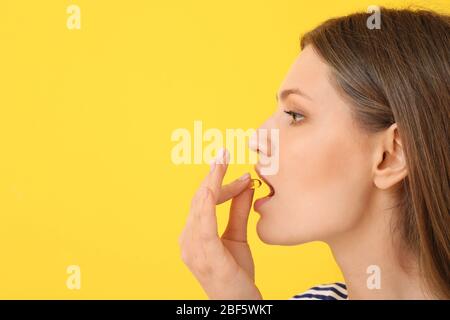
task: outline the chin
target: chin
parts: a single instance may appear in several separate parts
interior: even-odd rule
[[[282,245],[287,246],[298,245],[304,243],[309,242],[314,240],[307,239],[306,237],[302,237],[298,236],[294,237],[288,234],[284,228],[279,229],[272,223],[261,217],[257,223],[257,234],[259,238],[263,243],[271,245]]]

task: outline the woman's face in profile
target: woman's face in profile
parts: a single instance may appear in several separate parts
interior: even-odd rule
[[[257,226],[258,236],[266,243],[287,245],[319,240],[326,241],[352,228],[364,214],[365,208],[369,206],[374,186],[372,180],[372,159],[374,144],[370,136],[357,127],[351,115],[351,107],[332,85],[329,78],[330,69],[319,57],[311,46],[307,46],[291,66],[279,90],[277,110],[259,129],[279,129],[279,142],[271,141],[271,134],[266,140],[257,142],[259,157],[273,157],[268,151],[268,146],[279,145],[274,150],[279,153],[278,171],[271,175],[261,175],[273,187],[274,193],[270,200],[255,204],[255,209],[261,216]],[[284,94],[284,90],[295,90],[289,94]],[[258,163],[257,168],[261,169]]]

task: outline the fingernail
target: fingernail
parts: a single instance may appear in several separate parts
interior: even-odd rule
[[[245,173],[245,174],[241,176],[238,180],[243,181],[250,179],[250,173]]]
[[[258,179],[252,179],[251,182],[250,188],[253,189],[259,188],[262,184],[262,182]]]

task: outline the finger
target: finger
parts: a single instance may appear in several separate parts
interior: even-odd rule
[[[205,198],[206,193],[205,187],[201,186],[196,192],[194,196],[191,201],[190,212],[186,226],[185,238],[190,244],[190,246],[196,246],[198,238],[198,234],[199,224],[201,212]]]
[[[217,204],[220,204],[236,196],[248,187],[250,183],[251,179],[250,180],[251,177],[249,173],[245,173],[244,175],[232,182],[226,185],[222,186],[217,200]]]
[[[218,234],[218,227],[215,207],[217,206],[211,190],[207,187],[203,187],[201,192],[202,200],[199,207],[196,210],[200,211],[195,220],[195,226],[193,229],[194,234],[193,238],[195,243],[193,244],[198,248],[202,248],[203,255],[203,259],[208,260],[208,259],[212,260],[223,253],[223,247]]]
[[[202,241],[200,237],[200,220],[201,212],[205,206],[204,205],[205,200],[206,196],[206,188],[202,186],[198,189],[193,198],[191,202],[191,206],[190,210],[189,221],[186,227],[185,238],[184,243],[186,252],[189,259],[189,265],[194,269],[198,267],[205,259],[203,249]]]
[[[230,214],[227,226],[222,236],[222,238],[230,240],[243,242],[247,242],[247,227],[249,214],[252,204],[253,197],[254,193],[254,189],[247,189],[231,200],[232,201],[230,210]]]
[[[202,185],[208,187],[212,192],[213,199],[218,200],[221,188],[222,188],[222,183],[228,166],[229,158],[229,154],[228,150],[224,149],[220,149],[215,159],[210,166],[210,172],[204,180]]]
[[[212,192],[208,187],[204,187],[204,197],[201,208],[199,208],[199,213],[197,223],[197,231],[200,238],[202,242],[216,239],[219,240],[218,233],[218,229],[216,213],[216,204]]]
[[[191,230],[194,218],[194,214],[191,208],[187,217],[186,222],[182,231],[180,235],[179,234],[178,243],[181,245],[187,238],[188,233],[190,235]],[[191,206],[192,208],[192,203]]]
[[[185,225],[178,239],[179,244],[181,244],[186,238],[188,233],[190,236],[193,223],[195,217],[193,216],[196,214],[195,205],[200,201],[199,194],[199,189],[197,189],[197,190],[193,197],[191,201],[189,212],[187,216]]]
[[[205,186],[201,186],[198,190],[195,196],[192,201],[191,208],[191,212],[192,216],[191,221],[191,228],[193,232],[193,238],[199,238],[200,241],[202,237],[203,238],[207,239],[213,237],[218,238],[218,231],[216,215],[215,203],[212,194],[211,190]]]
[[[198,190],[191,203],[191,211],[190,216],[188,219],[191,225],[190,229],[191,239],[197,238],[198,234],[197,229],[200,220],[200,216],[206,211],[202,207],[209,189],[213,193],[212,198],[216,201],[220,192],[221,186],[226,170],[229,159],[229,155],[228,151],[224,149],[220,149],[216,157],[211,164],[210,170],[208,174],[202,182]],[[215,204],[212,213],[215,217]]]

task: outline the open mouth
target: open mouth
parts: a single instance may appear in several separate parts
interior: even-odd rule
[[[261,180],[269,187],[270,191],[268,195],[262,198],[257,199],[254,203],[254,210],[261,213],[266,210],[263,209],[263,205],[268,202],[272,199],[275,193],[275,191],[273,187],[264,176],[260,173],[259,169],[255,165],[255,171]]]
[[[258,168],[256,167],[255,166],[255,171],[260,179],[269,187],[270,191],[269,194],[265,197],[272,197],[275,193],[275,191],[273,187],[261,173],[260,173]]]

